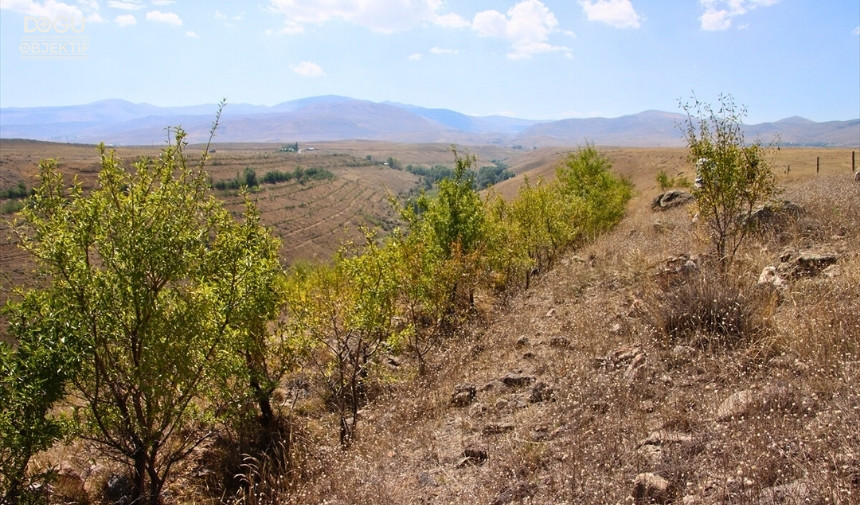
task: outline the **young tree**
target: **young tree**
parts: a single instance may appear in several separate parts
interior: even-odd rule
[[[751,227],[750,216],[755,207],[769,200],[777,192],[772,168],[771,149],[757,141],[746,144],[741,122],[746,115],[746,108],[736,105],[731,95],[720,95],[719,100],[719,109],[715,112],[711,106],[694,98],[692,103],[683,103],[681,107],[687,115],[684,126],[690,161],[697,166],[697,184],[693,192],[697,199],[699,218],[708,226],[709,234],[720,264],[724,268],[730,265],[738,249]]]
[[[373,234],[367,234],[367,246],[360,253],[348,255],[342,250],[333,265],[295,271],[289,297],[290,324],[296,337],[304,341],[308,360],[315,369],[339,415],[341,446],[347,449],[356,436],[359,409],[366,400],[366,387],[376,356],[387,344],[399,339],[399,331],[394,324],[399,281],[392,268],[394,249],[377,245]]]
[[[485,246],[486,218],[483,201],[474,188],[474,174],[472,167],[476,161],[473,155],[460,156],[454,148],[455,168],[452,176],[439,181],[439,193],[433,198],[423,195],[418,199],[416,208],[409,208],[401,213],[408,225],[409,240],[418,240],[427,246],[426,253],[434,257],[427,259],[452,275],[439,275],[438,280],[450,279],[452,283],[448,287],[448,302],[450,311],[456,308],[458,293],[465,289],[471,305],[480,267],[481,249]]]
[[[253,216],[240,226],[217,200],[207,194],[208,178],[202,167],[189,167],[184,150],[184,131],[177,129],[175,139],[157,159],[140,159],[127,171],[114,154],[101,147],[101,168],[97,187],[87,195],[78,181],[67,189],[53,161],[41,164],[41,181],[16,231],[20,242],[39,264],[45,287],[34,290],[41,305],[32,311],[27,324],[38,324],[52,336],[65,327],[81,353],[80,365],[72,377],[84,436],[102,445],[114,457],[127,461],[134,475],[134,502],[156,504],[172,468],[209,435],[201,428],[206,416],[200,401],[217,393],[217,375],[229,370],[230,361],[215,358],[232,355],[243,330],[237,324],[256,323],[255,338],[259,335],[259,322],[271,316],[269,293],[249,302],[242,298],[256,289],[271,290],[267,282],[257,282],[272,274],[273,244],[265,240],[248,240],[261,231]],[[50,307],[64,307],[63,319],[41,317]],[[256,349],[249,345],[252,367]]]
[[[69,324],[68,308],[44,297],[44,293],[32,292],[25,295],[20,302],[8,304],[6,312],[10,319],[10,332],[18,343],[14,349],[0,341],[0,492],[10,504],[19,499],[26,476],[27,465],[33,455],[48,448],[64,434],[64,421],[51,412],[55,405],[65,397],[69,380],[75,373],[80,349],[75,348],[75,328]]]

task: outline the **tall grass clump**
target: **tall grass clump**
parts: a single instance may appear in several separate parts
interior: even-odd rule
[[[688,345],[707,351],[734,348],[758,342],[770,333],[769,319],[775,309],[776,295],[773,291],[757,285],[753,281],[726,275],[715,266],[707,265],[677,274],[681,278],[676,279],[663,289],[656,287],[649,303],[651,322],[661,340],[670,345]]]

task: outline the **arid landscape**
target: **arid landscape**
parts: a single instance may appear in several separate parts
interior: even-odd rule
[[[480,297],[472,320],[429,357],[426,376],[418,377],[409,357],[390,355],[386,382],[375,383],[370,402],[360,412],[362,431],[348,451],[338,448],[334,418],[299,371],[278,392],[279,412],[291,422],[291,468],[263,459],[249,459],[242,465],[245,487],[232,491],[239,503],[492,503],[517,503],[860,504],[860,397],[856,385],[860,379],[860,184],[854,181],[851,149],[787,148],[777,150],[774,167],[781,198],[799,206],[803,211],[768,222],[741,249],[730,279],[716,282],[706,264],[710,249],[692,203],[664,210],[653,207],[660,171],[679,181],[695,179],[684,148],[598,148],[613,164],[612,171],[632,181],[636,192],[621,223],[608,233],[562,257],[552,269],[540,274],[529,289],[504,297]],[[401,168],[407,165],[453,165],[450,145],[347,141],[307,144],[300,153],[284,153],[274,144],[215,144],[207,165],[213,182],[233,178],[245,169],[291,171],[297,166],[330,170],[332,179],[262,185],[251,195],[268,227],[282,240],[282,263],[323,262],[363,225],[389,231],[400,222],[387,200],[419,186],[419,178]],[[0,186],[33,185],[39,158],[59,158],[62,172],[91,188],[99,166],[94,146],[3,140],[0,150]],[[35,469],[60,468],[64,480],[57,482],[54,503],[100,503],[116,467],[92,453],[89,445],[78,443],[37,456]],[[479,165],[500,159],[518,175],[489,190],[513,199],[525,179],[550,178],[569,149],[545,148],[530,150],[477,146],[457,148],[476,155]],[[213,494],[225,453],[215,445],[203,445],[177,473],[164,501],[175,503],[214,503],[231,498]],[[751,327],[739,341],[725,341],[701,331],[674,337],[666,328],[676,311],[690,310],[711,300],[725,304]],[[26,285],[31,265],[6,235],[0,251],[4,299],[12,286]],[[798,269],[794,263],[807,253],[828,256],[827,268]],[[152,148],[120,148],[117,154],[128,161],[158,152]],[[242,199],[231,191],[214,191],[237,213]],[[4,216],[3,233],[7,233],[12,214]],[[776,278],[761,275],[770,266]]]

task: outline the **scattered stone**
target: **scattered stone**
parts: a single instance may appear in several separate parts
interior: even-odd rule
[[[745,416],[755,401],[755,396],[753,391],[749,390],[743,390],[733,394],[721,403],[717,410],[716,421],[726,421]]]
[[[491,423],[486,425],[485,425],[482,431],[483,435],[493,435],[513,431],[515,427],[513,424],[507,423]]]
[[[474,444],[466,447],[463,452],[456,466],[458,468],[462,468],[468,465],[482,465],[488,458],[488,452],[486,448]]]
[[[669,490],[670,482],[664,478],[656,474],[650,473],[641,473],[637,475],[634,481],[633,497],[636,504],[642,504],[657,503],[661,504],[670,502]]]
[[[487,407],[483,404],[478,402],[473,404],[469,409],[469,415],[472,417],[479,417],[487,411]]]
[[[528,337],[526,336],[520,336],[516,342],[517,347],[524,347],[529,345],[530,341]]]
[[[529,402],[534,403],[538,403],[552,400],[554,396],[554,390],[552,386],[543,382],[537,382],[532,388],[530,393]]]
[[[438,487],[438,483],[435,477],[426,472],[422,472],[418,477],[419,485],[426,487]]]
[[[802,408],[810,402],[806,399],[798,398],[794,391],[783,385],[769,385],[758,391],[750,390],[739,391],[733,394],[721,403],[717,410],[716,420],[721,422],[746,417],[753,408],[763,408],[781,410],[789,410],[793,408]]]
[[[645,459],[651,467],[656,467],[663,463],[663,448],[657,445],[645,444],[636,449],[637,453]]]
[[[814,495],[808,481],[801,479],[787,484],[763,489],[759,495],[758,503],[765,505],[798,505],[820,502]]]
[[[555,336],[550,339],[550,346],[555,347],[562,348],[569,347],[571,344],[570,340],[566,337],[560,336]]]
[[[779,289],[783,289],[787,287],[787,283],[783,277],[777,272],[777,267],[771,266],[766,266],[763,270],[759,277],[758,282],[759,285],[771,285]]]
[[[534,492],[528,482],[520,480],[513,485],[503,489],[492,503],[492,505],[506,505],[516,501],[521,501],[532,496]]]
[[[652,210],[665,210],[689,203],[696,198],[690,193],[680,190],[672,190],[660,194],[652,200],[651,206]]]
[[[472,403],[472,402],[476,396],[477,390],[475,386],[471,384],[457,384],[455,387],[451,397],[451,404],[457,407],[465,407]]]
[[[122,474],[112,474],[105,482],[103,495],[111,503],[127,503],[129,498],[132,494],[133,487],[131,479],[127,476]]]
[[[638,444],[639,447],[647,445],[651,445],[660,446],[675,443],[687,443],[692,442],[693,438],[692,435],[680,432],[662,430],[658,430],[650,433],[645,439],[641,440]]]
[[[501,380],[506,386],[513,387],[525,386],[530,384],[536,381],[536,377],[519,373],[509,373]]]
[[[556,310],[555,308],[551,308],[545,315],[545,317],[549,318],[554,316],[556,312]]]
[[[699,270],[699,258],[685,253],[678,255],[669,257],[658,265],[656,275],[656,279],[662,288],[667,288],[682,282],[691,274]]]
[[[634,356],[632,360],[624,374],[624,378],[629,382],[633,382],[639,375],[643,367],[646,357],[645,353],[640,352]]]
[[[748,223],[755,228],[771,228],[780,226],[797,219],[807,213],[803,207],[787,200],[781,201],[771,201],[753,210],[748,217]]]
[[[799,252],[789,249],[780,254],[780,264],[777,268],[777,272],[784,277],[791,279],[795,279],[803,277],[812,277],[820,274],[828,267],[835,264],[838,259],[838,255],[834,253],[823,253],[811,251],[805,251]]]
[[[526,359],[532,359],[536,357],[536,355],[535,353],[531,351],[528,351],[523,354],[523,358]]]

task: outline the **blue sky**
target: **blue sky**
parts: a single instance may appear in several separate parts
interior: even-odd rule
[[[651,109],[679,111],[678,100],[695,96],[713,103],[722,92],[748,107],[750,124],[798,115],[818,121],[860,118],[860,2],[854,0],[265,0],[243,2],[170,0],[0,0],[0,107],[70,105],[114,98],[163,106],[214,103],[226,96],[228,102],[271,105],[289,100],[327,94],[451,109],[474,115],[501,114],[532,119],[556,119],[572,117],[615,117]],[[33,43],[66,42],[65,48],[43,44],[39,54]]]

